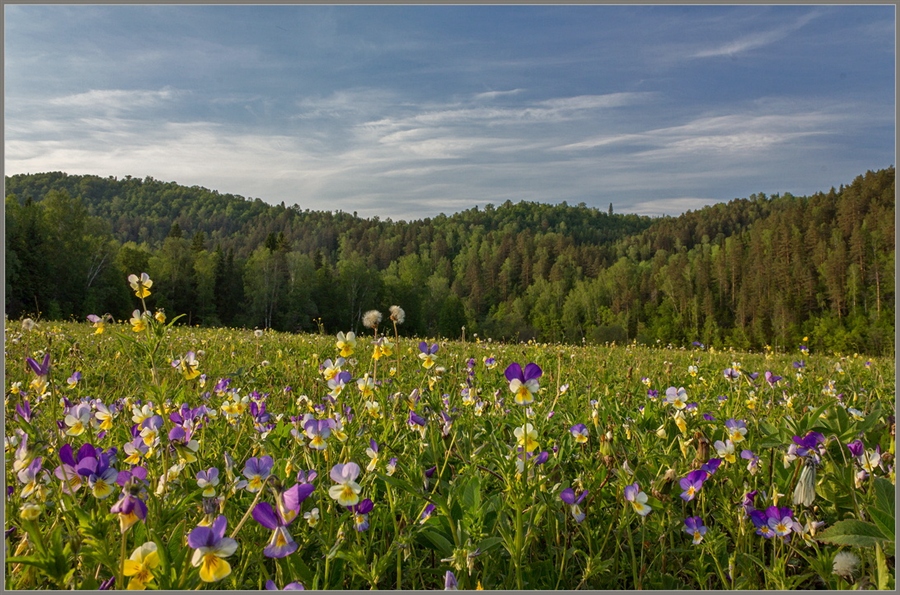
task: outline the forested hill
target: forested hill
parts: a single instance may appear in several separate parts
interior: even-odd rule
[[[856,177],[849,185],[807,197],[755,195],[673,217],[653,219],[577,206],[513,202],[415,221],[364,219],[353,214],[302,210],[147,178],[107,178],[50,173],[6,177],[6,314],[11,318],[28,315],[57,319],[107,313],[126,319],[135,305],[123,276],[146,271],[155,282],[149,305],[184,314],[190,324],[267,327],[283,330],[362,331],[360,317],[367,310],[402,305],[408,316],[400,331],[408,335],[458,337],[465,326],[467,336],[555,341],[638,341],[686,344],[696,341],[719,346],[796,348],[805,335],[811,348],[886,354],[894,349],[894,167]]]

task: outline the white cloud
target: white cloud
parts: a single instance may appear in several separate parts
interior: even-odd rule
[[[723,44],[694,52],[690,57],[701,58],[731,56],[775,43],[801,28],[819,16],[819,13],[814,11],[802,16],[792,23],[772,29],[748,34]]]
[[[104,89],[91,90],[86,92],[51,98],[46,101],[49,105],[61,108],[75,108],[102,111],[120,111],[150,108],[171,101],[181,93],[168,87],[158,90],[138,90]]]

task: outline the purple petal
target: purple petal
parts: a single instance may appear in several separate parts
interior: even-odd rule
[[[62,463],[66,464],[70,466],[74,469],[76,461],[73,455],[73,450],[71,444],[66,444],[60,448],[59,453],[59,457]]]
[[[526,382],[529,380],[540,378],[542,374],[542,370],[537,364],[533,363],[529,363],[526,367],[524,371],[524,381]]]
[[[274,530],[282,524],[271,505],[265,501],[257,503],[252,512],[253,518],[261,525],[269,529]]]
[[[518,378],[521,382],[525,382],[524,375],[521,367],[519,363],[513,361],[506,369],[504,373],[508,381],[512,381]]]
[[[560,499],[567,504],[574,505],[576,502],[574,491],[572,488],[567,488],[560,493]]]
[[[304,484],[296,484],[284,492],[282,496],[285,509],[292,510],[299,512],[301,504],[314,490],[316,487],[312,484],[306,483]]]
[[[203,547],[210,547],[216,542],[213,538],[213,532],[211,528],[206,526],[198,526],[192,530],[188,536],[188,544],[191,548],[196,549]]]

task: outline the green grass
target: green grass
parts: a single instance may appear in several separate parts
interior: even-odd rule
[[[308,589],[443,589],[446,572],[452,570],[462,589],[623,589],[646,588],[780,589],[894,585],[893,516],[893,481],[894,361],[847,354],[760,353],[651,347],[441,342],[435,368],[423,369],[417,339],[399,337],[392,355],[373,360],[372,332],[367,330],[343,368],[353,377],[332,405],[319,365],[338,356],[335,337],[169,326],[154,322],[138,334],[127,324],[108,324],[101,335],[89,324],[43,322],[27,332],[20,321],[6,321],[6,485],[14,489],[7,502],[6,588],[94,588],[113,576],[121,589],[123,557],[152,540],[160,556],[149,587],[259,589],[270,579],[279,587],[298,580]],[[141,463],[147,470],[147,484],[134,486],[149,512],[123,534],[112,508],[124,492],[118,485],[106,499],[95,498],[88,486],[66,495],[54,474],[62,445],[117,448],[114,469],[130,470],[123,447],[132,440],[133,408],[144,404],[165,419],[158,441]],[[296,553],[275,560],[262,553],[272,534],[249,514],[256,502],[275,504],[275,494],[295,485],[298,470],[316,470],[315,488],[288,529],[298,546]],[[202,581],[186,536],[205,519],[221,514],[239,546],[227,559],[231,572],[216,583]],[[352,514],[329,496],[331,467],[352,461],[360,466],[360,497],[373,500],[368,531],[356,532]],[[714,443],[727,440],[726,419],[743,420],[748,430],[733,463],[723,462],[692,501],[683,501],[678,480],[718,455]],[[784,461],[790,444],[813,430],[824,435],[812,506],[792,504],[803,460]],[[801,527],[821,522],[814,535],[791,532],[787,539],[760,537],[741,505],[746,493],[756,490],[755,508],[788,507]],[[105,404],[115,414],[110,428],[102,435],[96,418],[82,435],[68,435],[56,426],[64,419],[63,399]],[[530,409],[516,404],[503,370],[513,362],[538,364],[544,371]],[[198,450],[172,447],[167,436],[175,424],[168,416],[185,402],[190,409],[204,404],[215,416],[201,416],[193,434]],[[249,457],[273,457],[273,478],[261,492],[232,489]],[[327,439],[327,450],[310,449],[299,420],[304,416],[341,418],[342,428]],[[530,422],[536,431],[537,452],[548,451],[545,464],[517,460],[515,430]],[[880,465],[856,486],[860,466],[845,445],[859,438],[868,452],[880,447]],[[43,396],[34,390],[26,356],[40,361],[46,352],[52,357],[49,384]],[[196,473],[214,467],[219,470],[218,503],[209,502],[207,516]],[[42,457],[42,487],[25,497],[17,470]],[[856,572],[845,579],[831,572],[833,557],[846,549],[861,559]],[[195,351],[203,377],[188,380],[169,363]],[[569,488],[589,492],[580,505],[586,516],[579,524],[559,494]],[[665,398],[668,387],[684,387],[690,407],[683,409],[683,427]],[[635,482],[648,497],[651,514],[639,516],[623,494]],[[697,546],[682,528],[687,517],[700,516],[708,530]],[[272,427],[263,433],[254,424],[249,404],[264,401]],[[367,373],[377,381],[373,396],[364,399],[355,382]],[[30,424],[15,413],[24,392],[35,414]],[[581,422],[590,430],[587,443],[579,444],[568,429]],[[411,406],[428,422],[421,432],[406,423]],[[242,412],[229,418],[221,405],[245,399]],[[376,468],[368,472],[370,439],[380,447]],[[760,458],[754,472],[739,454],[746,448]],[[783,377],[773,388],[763,379],[766,370]],[[315,507],[321,517],[314,527],[303,516]],[[40,514],[30,522],[21,511],[32,504]],[[726,379],[724,369],[740,368],[739,379]],[[419,517],[429,503],[436,511],[423,523]],[[365,401],[378,402],[379,416],[371,415]],[[66,381],[77,370],[83,378],[72,387]],[[231,383],[217,394],[213,387],[226,377]],[[474,397],[471,404],[460,392],[468,386]],[[164,489],[158,489],[166,468],[171,470]],[[235,464],[226,471],[226,452]],[[393,474],[385,465],[397,458]]]

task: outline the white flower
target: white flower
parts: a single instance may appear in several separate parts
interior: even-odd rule
[[[392,305],[389,310],[390,310],[390,316],[391,320],[398,324],[402,324],[405,319],[405,311],[400,307],[396,305]]]
[[[841,551],[836,554],[833,563],[833,573],[841,576],[845,578],[850,578],[856,570],[861,560],[854,554],[848,551]]]

